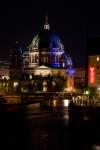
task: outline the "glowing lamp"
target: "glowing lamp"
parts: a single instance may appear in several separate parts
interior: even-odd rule
[[[88,95],[89,95],[89,91],[86,91],[85,94]]]
[[[64,99],[64,106],[67,107],[69,106],[69,100],[68,99]]]
[[[13,85],[15,87],[19,86],[18,85],[18,82],[14,82]]]

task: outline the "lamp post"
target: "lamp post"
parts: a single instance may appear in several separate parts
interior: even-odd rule
[[[89,96],[90,93],[89,90],[86,90],[85,93],[87,95],[90,106],[91,104],[91,102]]]

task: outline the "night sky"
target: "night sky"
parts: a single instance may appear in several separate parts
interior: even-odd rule
[[[91,1],[70,0],[70,1],[59,0],[43,0],[40,1],[38,0],[29,1],[31,0],[22,1],[14,0],[13,2],[11,1],[2,1],[0,5],[0,60],[9,60],[9,56],[11,48],[12,48],[15,43],[15,41],[20,41],[21,45],[23,46],[27,46],[31,43],[32,39],[37,32],[43,27],[44,17],[44,16],[46,12],[48,13],[49,21],[50,26],[54,31],[61,39],[63,44],[64,44],[66,52],[70,53],[75,65],[75,66],[79,66],[84,67],[85,65],[85,56],[87,48],[87,36],[100,36],[100,21],[99,2],[98,4]]]

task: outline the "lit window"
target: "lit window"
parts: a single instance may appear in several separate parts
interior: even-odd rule
[[[97,57],[97,61],[99,62],[99,57]]]

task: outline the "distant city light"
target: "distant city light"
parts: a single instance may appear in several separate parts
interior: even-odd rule
[[[57,100],[53,100],[53,105],[55,108],[57,104]]]
[[[29,78],[32,79],[32,75],[30,75]]]
[[[98,56],[97,59],[98,63],[100,59],[99,58]]]
[[[100,91],[100,87],[99,87],[96,89]]]
[[[88,90],[84,93],[87,95],[89,95],[89,91]]]
[[[14,87],[18,86],[18,82],[14,82],[13,85]]]

